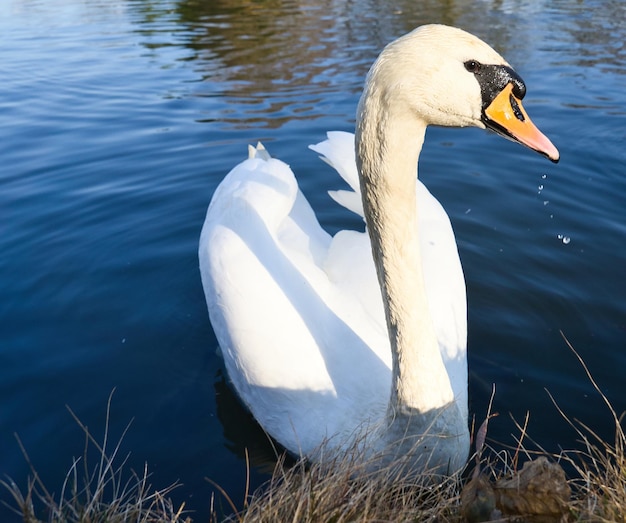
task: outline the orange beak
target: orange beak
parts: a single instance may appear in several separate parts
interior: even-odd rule
[[[545,156],[555,163],[559,161],[559,152],[551,142],[531,121],[523,107],[521,100],[513,95],[513,86],[510,82],[493,100],[484,111],[483,123],[490,129],[503,136],[526,146]]]

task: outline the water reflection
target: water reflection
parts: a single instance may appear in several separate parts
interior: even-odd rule
[[[202,2],[197,0],[183,0],[175,5],[175,15],[184,32],[179,28],[176,35],[192,53],[191,58],[203,83],[194,90],[197,96],[222,98],[233,110],[223,110],[220,115],[209,114],[204,121],[220,121],[236,128],[252,126],[276,128],[290,121],[322,117],[319,105],[334,98],[359,93],[366,71],[382,47],[398,36],[424,23],[442,23],[464,27],[483,37],[513,61],[519,54],[511,50],[524,49],[528,34],[518,18],[520,9],[529,9],[525,2],[484,1],[476,3],[467,0],[418,2],[403,0],[391,3],[372,0],[358,1],[276,0],[261,2],[247,0]],[[153,22],[159,11],[142,2],[136,6],[147,22]],[[170,11],[162,15],[171,18]]]
[[[538,34],[548,34],[547,47],[557,46],[568,57],[567,64],[590,65],[599,64],[623,74],[626,51],[624,33],[625,3],[616,1],[590,3],[562,1],[556,5],[545,1],[505,0],[439,0],[382,2],[378,0],[353,1],[325,0],[215,1],[182,0],[173,4],[165,1],[133,2],[129,5],[140,25],[138,30],[147,36],[160,33],[160,38],[147,38],[145,44],[149,49],[180,44],[191,52],[182,59],[193,62],[199,81],[192,92],[202,98],[219,98],[220,104],[207,102],[207,113],[199,119],[204,122],[220,122],[234,129],[253,127],[278,128],[289,122],[314,119],[324,116],[319,107],[349,96],[356,97],[368,68],[382,47],[398,36],[424,23],[442,23],[462,27],[485,39],[519,69],[534,68],[529,50]],[[547,17],[540,15],[547,10],[554,11],[556,21],[546,30]]]

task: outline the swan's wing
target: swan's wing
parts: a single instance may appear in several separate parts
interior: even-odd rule
[[[258,147],[250,158],[233,169],[220,184],[209,207],[201,235],[199,253],[201,274],[211,320],[223,354],[228,373],[238,393],[256,418],[270,434],[293,452],[309,454],[325,437],[354,430],[374,412],[384,416],[390,379],[389,368],[371,349],[370,345],[380,345],[379,334],[371,329],[350,297],[328,277],[324,267],[332,240],[322,229],[301,192],[289,167],[278,160],[261,157]]]

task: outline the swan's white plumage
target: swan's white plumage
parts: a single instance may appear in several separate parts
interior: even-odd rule
[[[285,447],[310,456],[325,438],[334,436],[337,441],[355,432],[362,423],[378,423],[385,415],[389,395],[391,356],[381,296],[366,232],[344,230],[331,237],[322,229],[288,166],[277,159],[264,159],[265,154],[255,154],[234,168],[222,181],[211,202],[200,240],[200,267],[211,319],[234,387],[260,424]],[[428,290],[434,322],[459,406],[467,417],[467,375],[465,357],[466,322],[465,285],[451,225],[443,208],[420,182],[417,189]],[[345,199],[335,197],[340,203],[349,202],[345,207],[363,216],[354,153],[354,135],[332,131],[324,142],[311,147],[339,172],[353,190],[341,191]]]

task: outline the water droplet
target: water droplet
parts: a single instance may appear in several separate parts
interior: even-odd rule
[[[544,206],[548,205],[549,203],[548,199],[547,201],[546,199],[543,203]]]
[[[469,214],[471,212],[471,208],[468,208],[465,212],[465,214]]]
[[[544,185],[542,184],[541,183],[538,187],[539,191],[542,191],[544,189]]]
[[[541,177],[542,179],[546,179],[547,177],[546,173],[545,175],[544,173]]]
[[[570,237],[566,236],[564,236],[562,240],[563,243],[565,244],[569,244],[571,240]]]

